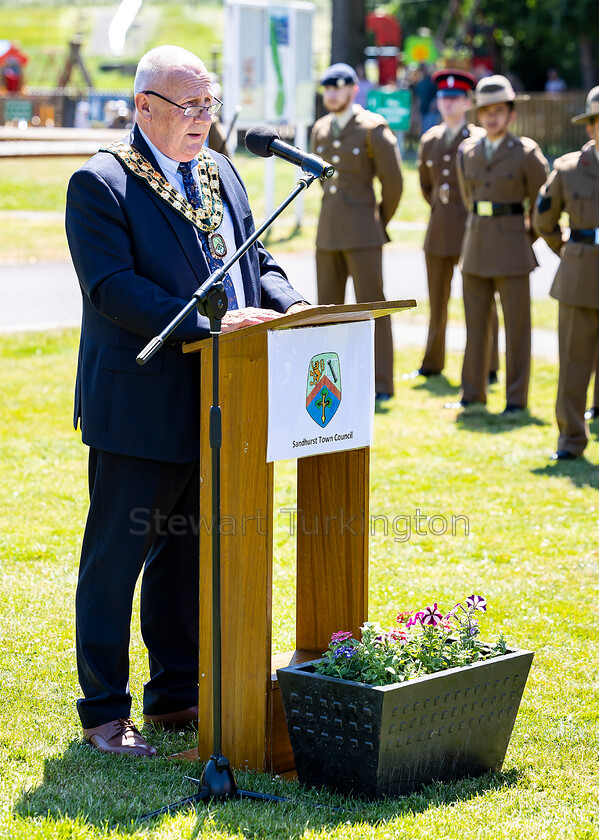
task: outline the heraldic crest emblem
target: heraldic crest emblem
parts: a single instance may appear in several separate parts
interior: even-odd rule
[[[324,429],[336,413],[342,399],[340,362],[337,353],[331,352],[326,352],[314,356],[309,360],[306,393],[306,409],[314,421]]]

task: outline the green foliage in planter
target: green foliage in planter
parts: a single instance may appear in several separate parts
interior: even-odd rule
[[[479,622],[474,614],[487,611],[487,600],[479,595],[470,595],[463,603],[458,603],[444,616],[436,603],[416,612],[402,612],[397,617],[398,627],[385,631],[377,622],[366,622],[361,629],[361,640],[356,640],[350,632],[340,631],[333,634],[329,647],[314,669],[318,674],[378,686],[387,685],[506,654],[507,647],[503,634],[493,645],[486,644],[478,639]]]

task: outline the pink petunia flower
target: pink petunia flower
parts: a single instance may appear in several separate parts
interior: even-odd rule
[[[342,642],[352,637],[353,633],[346,631],[339,631],[332,634],[331,638],[331,642],[336,643]]]
[[[410,611],[402,611],[397,615],[397,619],[396,619],[399,624],[404,623],[412,616],[412,612]]]
[[[415,613],[408,619],[406,623],[406,627],[411,627],[418,623],[422,623],[421,621],[423,613],[419,611]]]
[[[443,620],[443,616],[438,607],[436,602],[435,604],[424,608],[421,613],[421,624],[424,626],[436,626]]]

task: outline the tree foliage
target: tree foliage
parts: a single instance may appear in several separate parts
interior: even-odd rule
[[[516,4],[511,0],[397,0],[385,4],[385,9],[398,16],[403,28],[404,36],[415,33],[421,27],[429,28],[433,36],[442,35],[444,44],[455,51],[464,46],[480,54],[485,51],[493,55],[496,71],[515,74],[528,90],[543,89],[548,68],[555,67],[570,87],[590,87],[598,82],[599,54],[599,15],[597,11],[597,0],[522,0]],[[369,0],[369,8],[381,8],[381,4]]]

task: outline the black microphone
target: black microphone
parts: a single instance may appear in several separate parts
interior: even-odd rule
[[[330,178],[334,175],[335,168],[316,155],[304,153],[299,149],[288,144],[280,139],[278,134],[269,126],[261,125],[248,130],[245,137],[245,147],[252,153],[266,158],[274,155],[300,167],[306,172],[320,178]]]

